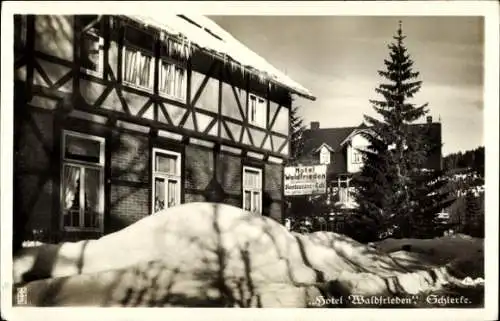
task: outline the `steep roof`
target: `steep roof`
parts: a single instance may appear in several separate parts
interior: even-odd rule
[[[304,132],[304,153],[308,154],[312,152],[323,144],[327,144],[336,151],[338,151],[342,148],[342,144],[355,130],[368,129],[370,128],[363,123],[360,126],[352,127],[319,128],[313,130],[309,129]],[[428,134],[431,140],[438,143],[441,143],[441,123],[430,123],[431,127],[427,127],[428,123],[424,123],[422,124],[412,124],[410,128],[413,130],[419,130],[422,128],[428,128]]]
[[[251,50],[214,22],[205,16],[186,14],[180,15],[160,13],[146,16],[135,15],[126,17],[140,23],[157,28],[173,36],[177,36],[210,54],[214,55],[227,63],[236,64],[236,67],[244,68],[245,70],[258,76],[262,79],[266,79],[276,84],[286,88],[292,92],[308,99],[315,100],[315,98],[310,91],[295,81],[273,66],[263,58]]]
[[[308,154],[312,152],[324,143],[328,144],[332,148],[336,151],[340,150],[340,145],[344,139],[348,137],[357,127],[337,127],[335,128],[323,128],[312,130],[309,129],[304,132],[304,153]]]

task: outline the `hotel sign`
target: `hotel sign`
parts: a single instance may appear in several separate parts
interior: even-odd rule
[[[326,175],[327,165],[316,165],[314,166],[290,166],[284,168],[284,196],[290,196],[307,195],[322,194],[326,193]]]

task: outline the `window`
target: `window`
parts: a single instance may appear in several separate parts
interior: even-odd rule
[[[186,91],[186,73],[184,68],[180,66],[162,59],[160,63],[159,78],[159,87],[158,89],[160,93],[177,98],[184,99]]]
[[[261,127],[265,127],[267,121],[266,117],[267,113],[267,106],[266,101],[262,98],[252,94],[249,94],[249,104],[248,119],[250,123]]]
[[[330,152],[327,148],[323,146],[321,149],[320,154],[320,164],[330,164],[330,161],[331,157]]]
[[[350,202],[350,186],[349,188],[350,179],[345,177],[341,177],[339,178],[338,179],[338,185],[339,201],[341,204],[345,204]]]
[[[158,89],[160,94],[164,94],[174,98],[185,99],[187,88],[187,82],[186,78],[187,76],[185,63],[181,62],[178,51],[182,48],[181,44],[171,39],[164,40],[160,47],[160,55],[161,57],[159,65],[159,84]]]
[[[63,138],[61,188],[61,192],[62,226],[64,230],[80,230],[103,231],[104,195],[104,156],[105,138],[68,131],[63,131]]]
[[[355,147],[353,147],[352,152],[353,159],[352,157],[352,163],[356,164],[360,164],[363,163],[363,156],[361,152]]]
[[[244,166],[243,169],[243,209],[253,212],[258,213],[262,213],[262,170],[257,168],[250,167]]]
[[[122,59],[122,73],[123,83],[144,89],[151,90],[153,89],[154,79],[154,60],[153,56],[154,48],[154,37],[150,34],[128,26],[125,31],[125,35]]]
[[[104,60],[104,41],[100,34],[100,21],[97,16],[79,16],[79,20],[81,31],[80,55],[81,63],[81,70],[87,73],[95,75],[102,76]]]
[[[153,151],[153,184],[152,188],[153,192],[153,214],[166,208],[175,206],[180,204],[181,188],[181,155],[180,153],[154,148]]]

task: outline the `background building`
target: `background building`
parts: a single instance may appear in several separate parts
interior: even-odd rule
[[[182,203],[198,201],[213,201],[231,204],[281,220],[283,210],[282,165],[289,155],[289,121],[293,93],[314,100],[309,91],[276,69],[206,17],[161,14],[156,17],[112,16],[15,16],[14,171],[14,239],[26,239],[33,230],[53,241],[93,238],[115,231],[164,208]]]
[[[320,128],[320,123],[316,121],[310,123],[310,128],[303,133],[304,147],[302,162],[310,164],[327,164],[327,169],[328,193],[331,201],[338,205],[341,208],[353,208],[356,206],[350,192],[355,188],[350,182],[352,177],[361,170],[363,163],[362,153],[359,151],[366,149],[369,145],[367,139],[363,137],[362,133],[371,130],[364,123],[355,127],[329,128]],[[437,122],[433,122],[431,117],[428,117],[426,123],[420,124],[414,124],[410,126],[411,130],[420,131],[429,137],[431,143],[437,146],[428,155],[424,167],[428,169],[438,170],[442,170],[442,157],[441,148],[442,144],[441,129],[441,123]]]

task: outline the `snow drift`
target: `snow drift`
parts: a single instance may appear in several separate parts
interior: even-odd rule
[[[470,241],[459,253],[444,255],[415,251],[416,245],[406,246],[404,251],[395,243],[382,242],[378,248],[361,244],[347,237],[333,233],[321,232],[304,235],[288,232],[283,226],[269,218],[254,215],[229,205],[209,203],[187,203],[145,218],[122,230],[99,239],[26,248],[15,254],[13,277],[17,286],[26,286],[29,294],[29,304],[39,306],[228,306],[251,307],[310,307],[321,297],[364,295],[401,297],[442,290],[451,285],[456,288],[478,287],[462,281],[465,276],[483,277],[481,268],[474,265],[471,272],[470,261],[483,262],[482,244]]]

